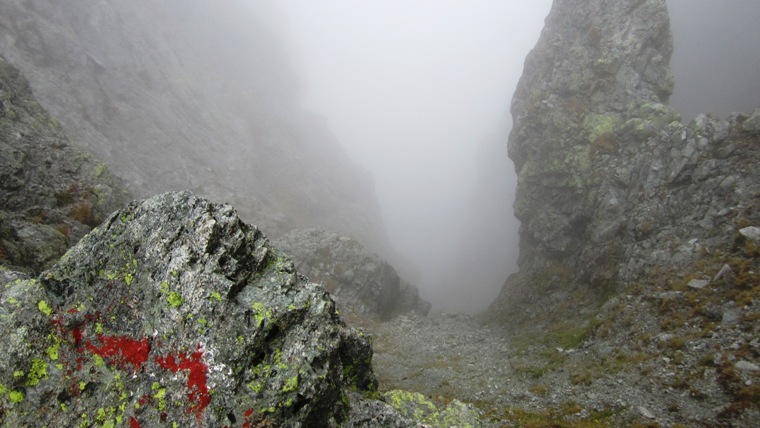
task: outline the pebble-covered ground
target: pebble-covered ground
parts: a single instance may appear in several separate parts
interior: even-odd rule
[[[723,367],[730,367],[737,377],[734,381],[751,390],[758,382],[755,362],[740,360],[720,361],[721,355],[731,358],[724,350],[752,348],[757,341],[752,332],[743,332],[732,325],[715,327],[715,331],[702,338],[681,343],[671,335],[647,337],[639,332],[657,328],[648,313],[659,301],[630,296],[605,307],[603,313],[610,315],[611,323],[591,329],[587,328],[516,336],[466,315],[456,314],[435,314],[428,317],[400,316],[389,322],[361,326],[372,335],[374,354],[373,366],[383,390],[400,389],[420,392],[436,402],[445,403],[455,399],[474,404],[480,411],[485,426],[500,427],[526,426],[543,427],[628,426],[653,427],[731,426],[752,427],[759,419],[756,405],[732,415],[726,409],[735,398],[727,392]],[[641,325],[625,332],[632,321]],[[705,361],[706,355],[719,361]],[[716,350],[705,354],[705,348]],[[557,344],[565,343],[567,350]]]

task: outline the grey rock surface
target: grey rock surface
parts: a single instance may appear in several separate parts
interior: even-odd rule
[[[0,2],[0,54],[26,74],[41,104],[57,118],[68,135],[103,161],[128,184],[133,193],[141,198],[165,191],[189,189],[203,196],[234,203],[246,220],[265,228],[272,237],[296,227],[321,227],[348,232],[376,251],[389,251],[369,174],[350,160],[328,127],[326,119],[297,106],[298,82],[283,44],[275,35],[265,20],[250,12],[258,7],[241,2],[208,2],[204,0],[186,0],[110,2],[35,0],[9,0]]]
[[[307,230],[295,230],[276,240],[276,245],[291,256],[295,261],[297,269],[311,280],[324,286],[336,301],[342,313],[363,317],[386,319],[400,313],[414,312],[423,315],[427,314],[431,304],[420,298],[417,288],[403,280],[389,263],[367,249],[359,242],[344,234],[316,229]]]
[[[524,352],[515,353],[514,363],[534,377],[531,394],[552,398],[535,398],[541,409],[578,395],[572,401],[589,403],[585,416],[601,408],[631,411],[660,425],[755,426],[760,412],[756,373],[737,369],[736,362],[759,363],[760,356],[751,345],[760,332],[760,252],[754,232],[760,224],[760,137],[755,131],[757,115],[734,113],[724,119],[702,114],[686,125],[667,104],[673,85],[668,64],[672,46],[667,9],[663,0],[586,1],[556,0],[537,46],[526,60],[524,73],[512,103],[514,125],[508,144],[519,178],[514,213],[521,220],[519,272],[508,278],[498,299],[491,306],[492,321],[506,328],[515,343],[524,342]]]
[[[521,312],[531,309],[521,303],[540,302],[552,306],[551,299],[540,298],[563,288],[567,294],[582,289],[604,296],[621,284],[638,281],[659,270],[683,267],[714,251],[731,249],[739,229],[760,224],[757,210],[760,194],[760,156],[758,136],[741,127],[748,118],[740,113],[724,119],[700,116],[686,126],[681,123],[679,114],[666,105],[673,84],[668,65],[672,44],[665,1],[623,1],[613,3],[565,0],[555,3],[538,44],[526,61],[525,70],[511,106],[515,124],[509,139],[509,154],[515,163],[519,179],[514,214],[521,220],[520,273],[510,278],[494,307]]]
[[[3,270],[1,278],[0,333],[5,339],[0,355],[0,424],[7,426],[172,426],[337,426],[347,420],[366,421],[356,426],[403,426],[405,420],[371,397],[376,396],[377,382],[371,368],[372,353],[367,336],[345,325],[336,313],[334,303],[322,286],[304,281],[288,258],[270,246],[261,231],[242,222],[231,206],[214,204],[187,192],[162,194],[142,202],[134,202],[114,214],[75,245],[53,268],[42,273],[38,279]]]
[[[25,77],[15,68],[0,57],[0,264],[32,272],[38,272],[51,266],[66,250],[111,213],[131,199],[123,183],[110,172],[106,165],[80,149],[65,136],[56,119],[48,114],[37,102]]]

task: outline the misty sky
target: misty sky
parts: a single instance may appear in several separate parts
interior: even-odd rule
[[[685,123],[702,113],[712,113],[722,117],[736,111],[749,113],[760,106],[760,0],[667,0],[671,18],[671,26],[674,37],[674,52],[671,63],[676,82],[674,94],[670,105],[682,112]]]
[[[285,42],[293,48],[293,60],[303,83],[304,106],[327,116],[331,128],[354,160],[372,172],[389,238],[399,252],[419,266],[421,276],[418,281],[424,297],[440,307],[485,306],[492,301],[505,277],[494,284],[460,284],[444,280],[453,266],[474,243],[466,243],[460,233],[472,209],[474,187],[482,181],[480,176],[487,145],[500,130],[502,166],[514,181],[513,166],[506,156],[508,106],[522,70],[525,56],[536,43],[552,1],[511,1],[405,0],[370,2],[347,0],[318,1],[290,0],[279,2],[288,31]],[[511,203],[505,195],[496,195],[507,207],[501,228],[518,228],[510,214]],[[500,245],[516,247],[516,242],[504,242]],[[502,275],[502,267],[493,266]]]

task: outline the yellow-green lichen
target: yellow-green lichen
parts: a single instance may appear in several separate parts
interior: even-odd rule
[[[399,413],[416,421],[426,424],[437,425],[438,417],[438,410],[434,403],[427,399],[420,393],[397,390],[393,390],[386,393],[385,397],[389,404],[396,409]]]
[[[259,380],[255,380],[250,382],[246,385],[249,389],[255,393],[259,393],[263,388],[264,387],[264,383]]]
[[[40,359],[36,358],[32,360],[32,365],[28,374],[27,373],[27,378],[26,385],[31,387],[36,385],[43,379],[47,380],[49,377],[47,369],[47,363]]]
[[[221,302],[221,295],[219,292],[213,291],[210,294],[210,295],[209,299],[213,299],[219,302]]]
[[[24,401],[25,396],[23,392],[13,390],[15,391],[9,391],[9,398],[12,403],[19,403],[23,401]]]
[[[589,138],[589,142],[593,142],[602,136],[612,134],[615,130],[620,121],[617,117],[603,114],[589,114],[584,121],[583,124],[584,129],[588,132]]]
[[[168,304],[170,308],[176,308],[180,306],[184,303],[184,300],[180,294],[176,292],[172,291],[173,292],[169,292],[166,298]]]
[[[259,302],[254,302],[252,305],[254,319],[255,319],[257,328],[262,326],[264,319],[269,319],[272,317],[272,313],[271,309],[265,307],[263,303]]]
[[[292,377],[287,379],[282,389],[282,392],[290,392],[295,391],[298,387],[299,382],[298,381],[298,375],[296,375]]]
[[[101,177],[103,173],[107,170],[107,166],[103,163],[98,163],[95,167],[94,174],[96,178],[97,178]]]
[[[38,309],[46,315],[49,316],[51,315],[53,311],[46,301],[42,300],[40,300],[37,305]]]

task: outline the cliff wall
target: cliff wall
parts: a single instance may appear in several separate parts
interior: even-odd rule
[[[510,278],[493,308],[513,313],[535,310],[529,304],[555,306],[576,291],[582,304],[619,292],[622,287],[662,271],[684,269],[718,251],[730,252],[742,228],[759,226],[760,179],[758,113],[720,118],[700,116],[688,125],[681,124],[679,114],[666,105],[674,84],[668,64],[673,47],[665,1],[585,1],[563,0],[555,2],[537,46],[526,59],[524,73],[511,105],[515,125],[509,139],[509,152],[519,177],[514,213],[521,222],[519,273]],[[688,272],[693,276],[709,276],[710,272]]]
[[[275,237],[295,227],[319,227],[346,232],[377,251],[389,253],[370,176],[350,161],[327,127],[325,119],[297,107],[298,83],[281,43],[245,2],[163,1],[106,2],[33,0],[25,1],[10,0],[0,3],[0,53],[27,76],[41,104],[55,116],[72,140],[95,154],[126,181],[133,193],[141,197],[173,189],[189,189],[211,198],[235,203],[245,217],[267,228]]]

